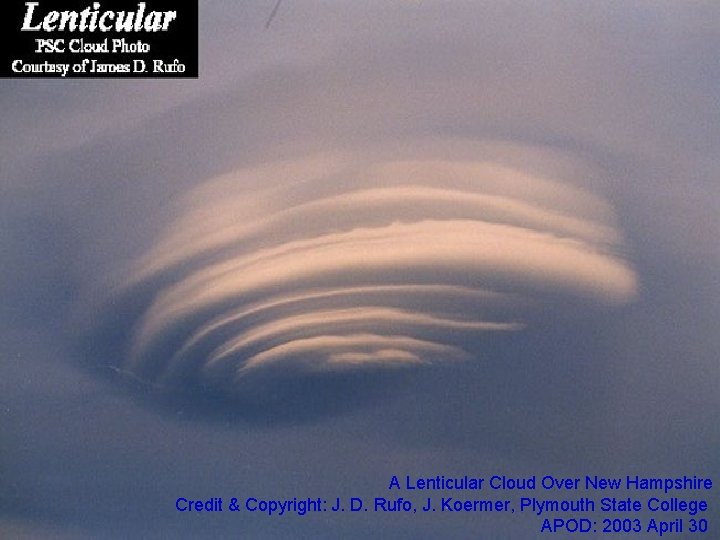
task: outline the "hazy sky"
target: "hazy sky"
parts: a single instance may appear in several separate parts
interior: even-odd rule
[[[327,2],[285,0],[267,31],[264,24],[275,2],[202,2],[200,13],[200,78],[186,81],[2,80],[0,89],[0,531],[11,538],[296,537],[533,537],[536,518],[481,514],[404,517],[378,514],[271,518],[249,514],[183,515],[173,509],[177,498],[384,496],[391,475],[703,475],[720,482],[720,279],[720,181],[720,7],[714,2],[551,2],[403,1]],[[717,522],[720,497],[713,491],[708,518]]]

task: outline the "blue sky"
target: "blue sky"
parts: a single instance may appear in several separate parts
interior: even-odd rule
[[[252,515],[184,516],[173,510],[176,497],[383,497],[392,474],[707,475],[720,482],[720,410],[718,232],[720,130],[719,9],[714,3],[644,2],[283,2],[269,29],[264,27],[273,2],[206,2],[200,9],[200,78],[186,81],[6,81],[1,82],[0,313],[0,527],[15,538],[192,537],[203,535],[258,537],[461,537],[482,532],[495,538],[532,537],[535,519],[493,515],[404,518],[383,515],[273,519]],[[719,518],[715,491],[709,518]],[[249,360],[255,368],[235,375]]]

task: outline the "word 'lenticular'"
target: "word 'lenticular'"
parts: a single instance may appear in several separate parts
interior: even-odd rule
[[[139,2],[137,11],[108,11],[100,12],[100,2],[93,2],[92,7],[87,7],[81,11],[49,11],[40,22],[33,22],[33,13],[40,2],[25,2],[27,8],[21,31],[40,31],[51,32],[55,31],[106,32],[112,31],[121,32],[133,32],[146,31],[150,32],[167,31],[170,24],[177,16],[177,11],[150,11],[146,13],[146,2]]]

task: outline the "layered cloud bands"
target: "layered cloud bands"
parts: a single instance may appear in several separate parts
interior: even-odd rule
[[[133,299],[137,316],[127,342],[123,371],[156,386],[171,387],[189,382],[231,395],[245,378],[272,368],[286,373],[316,373],[389,368],[472,358],[472,347],[484,336],[522,330],[525,311],[549,298],[575,298],[590,304],[620,304],[634,297],[636,276],[621,256],[622,242],[607,204],[585,190],[500,164],[467,160],[360,160],[338,155],[249,169],[209,181],[191,191],[172,208],[170,223],[150,251],[133,266],[118,298]]]

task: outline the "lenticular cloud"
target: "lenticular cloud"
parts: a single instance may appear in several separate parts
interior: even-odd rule
[[[623,304],[635,294],[636,276],[622,257],[622,240],[607,204],[584,189],[502,164],[477,160],[367,160],[328,156],[295,162],[275,163],[229,174],[203,183],[175,202],[166,228],[147,253],[133,264],[111,305],[118,306],[133,298],[135,319],[124,340],[126,349],[120,369],[150,384],[167,387],[188,382],[231,395],[242,380],[271,367],[285,373],[316,373],[404,367],[474,358],[467,346],[482,336],[521,331],[526,323],[523,310],[548,298],[576,298],[588,304]]]

